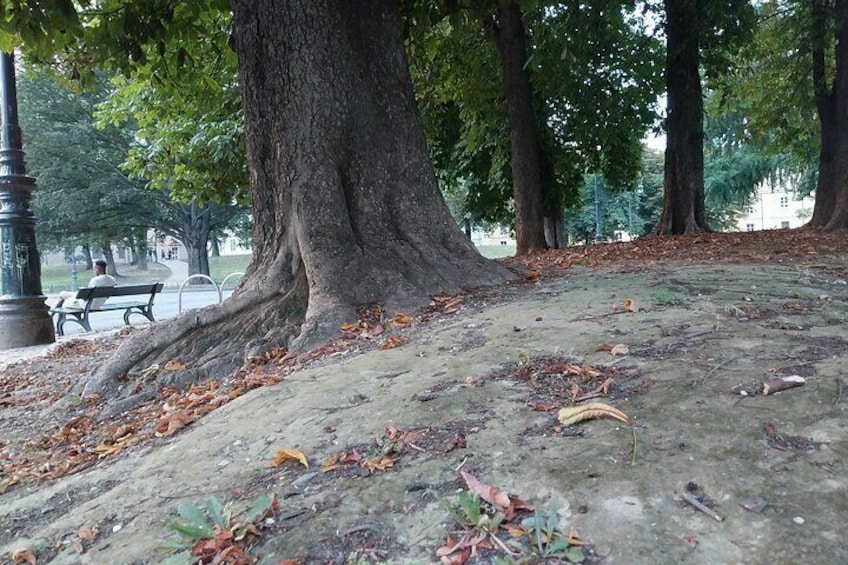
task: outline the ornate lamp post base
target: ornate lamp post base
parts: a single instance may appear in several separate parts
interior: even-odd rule
[[[44,303],[44,297],[0,298],[0,350],[54,343],[55,335],[52,320]]]

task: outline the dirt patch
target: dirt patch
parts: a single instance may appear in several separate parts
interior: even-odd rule
[[[155,549],[175,534],[168,526],[183,500],[201,504],[210,496],[241,505],[268,491],[279,497],[279,510],[250,551],[263,563],[434,563],[438,550],[468,534],[445,508],[470,488],[459,474],[463,470],[546,511],[557,500],[557,534],[590,543],[583,562],[624,563],[848,563],[844,516],[848,514],[848,428],[847,249],[811,254],[808,243],[780,245],[791,252],[769,253],[763,239],[718,245],[711,235],[677,254],[645,251],[657,242],[589,248],[549,255],[549,270],[531,261],[530,283],[435,301],[431,313],[412,322],[372,310],[366,323],[350,328],[350,339],[308,362],[292,365],[283,352],[267,352],[239,377],[191,389],[159,391],[140,411],[157,416],[128,433],[130,412],[103,422],[83,419],[97,406],[65,396],[69,386],[112,346],[114,341],[67,347],[62,353],[18,363],[0,374],[0,481],[8,481],[0,500],[0,559],[26,547],[44,563],[159,563],[164,556]],[[565,553],[546,557],[530,532],[533,512],[520,515],[494,530],[515,563],[566,562]],[[557,408],[602,401],[628,414],[633,425],[602,419],[558,428]],[[769,396],[760,394],[763,382],[778,375],[803,377],[804,384]],[[268,467],[279,449],[300,449],[308,459],[309,468],[295,461]],[[485,563],[508,554],[493,541],[468,563]],[[90,455],[85,467],[61,469],[80,448]],[[79,530],[96,524],[100,534],[79,546]],[[8,482],[26,461],[33,473]],[[31,449],[47,438],[58,442],[42,451]],[[380,350],[390,334],[404,340]],[[690,248],[701,262],[679,253]],[[614,353],[602,345],[627,346]],[[721,519],[692,504],[690,497]],[[76,436],[90,427],[94,436]]]

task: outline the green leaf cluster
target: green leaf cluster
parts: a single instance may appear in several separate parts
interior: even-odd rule
[[[178,535],[177,539],[161,545],[159,549],[164,552],[181,552],[165,560],[162,565],[187,565],[194,562],[190,550],[197,541],[215,538],[220,532],[231,532],[235,541],[240,541],[247,535],[249,528],[268,514],[273,509],[273,496],[266,493],[254,499],[246,511],[234,515],[231,502],[223,505],[213,496],[209,498],[202,509],[189,501],[181,504],[178,509],[179,518],[169,523],[168,527]]]
[[[542,154],[543,181],[546,198],[557,204],[576,205],[586,170],[603,172],[616,187],[632,188],[640,170],[641,139],[656,118],[654,103],[662,82],[662,45],[647,33],[647,18],[633,3],[597,1],[576,4],[521,2],[530,45],[529,67]],[[423,8],[420,4],[407,39],[411,69],[431,154],[443,190],[457,218],[467,216],[478,222],[513,223],[510,135],[501,85],[502,81],[498,56],[474,10],[445,7],[422,16]],[[485,2],[477,10],[490,8]]]

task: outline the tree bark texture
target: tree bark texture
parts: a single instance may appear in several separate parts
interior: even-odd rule
[[[202,207],[195,203],[180,205],[180,211],[184,219],[184,225],[181,241],[186,247],[188,258],[188,275],[202,274],[203,275],[210,275],[207,247],[211,230],[211,210],[208,206]],[[191,284],[209,284],[206,280],[200,278],[190,281]]]
[[[568,240],[563,217],[561,196],[558,193],[553,195],[549,195],[545,204],[546,208],[546,212],[544,216],[544,231],[547,247],[551,249],[562,249],[568,246]]]
[[[137,230],[133,237],[133,250],[135,257],[135,263],[138,271],[148,271],[148,245],[146,235],[146,228],[144,229]]]
[[[699,70],[700,66],[698,0],[665,0],[667,48],[665,76],[667,89],[667,106],[665,168],[663,209],[654,233],[661,235],[696,233],[709,230],[706,220],[704,196],[703,127],[703,100]]]
[[[848,26],[845,22],[848,17],[848,1],[838,0],[831,5],[825,0],[814,0],[812,13],[813,39],[812,59],[813,67],[813,81],[817,112],[820,124],[819,174],[814,209],[808,226],[828,230],[848,229]],[[834,72],[832,83],[828,86],[826,53],[829,52],[828,19],[833,17],[835,22]]]
[[[106,274],[114,277],[118,275],[114,258],[114,256],[112,252],[111,241],[107,240],[104,240],[101,245],[101,251],[103,254],[104,259],[106,263]]]
[[[82,245],[83,254],[85,259],[85,270],[93,270],[93,260],[90,245]],[[72,251],[72,260],[76,261],[75,257],[76,253],[75,247]]]
[[[356,319],[355,306],[381,302],[389,313],[424,305],[431,294],[459,291],[464,285],[496,284],[516,276],[500,265],[480,256],[455,223],[439,191],[419,120],[399,31],[397,5],[393,2],[341,0],[233,0],[235,34],[245,118],[245,133],[255,225],[252,263],[234,295],[220,306],[191,311],[124,344],[107,367],[98,372],[83,392],[108,392],[116,376],[143,361],[181,357],[201,379],[235,367],[254,349],[285,345],[300,351],[340,333],[340,323]]]
[[[533,105],[533,93],[528,62],[527,38],[520,8],[515,0],[498,0],[497,18],[484,20],[484,24],[492,37],[501,61],[503,89],[507,107],[511,144],[511,161],[515,215],[516,253],[520,255],[547,248],[544,223],[543,184],[540,141]]]
[[[833,93],[828,86],[826,64],[825,46],[827,41],[827,0],[813,0],[811,21],[812,29],[813,47],[811,51],[812,59],[813,84],[817,113],[820,125],[820,141],[818,175],[814,208],[808,227],[822,228],[827,224],[833,210],[835,197],[834,188],[833,166],[839,133],[837,129]]]

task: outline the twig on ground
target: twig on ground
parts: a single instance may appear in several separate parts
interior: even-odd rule
[[[700,386],[710,377],[720,369],[724,366],[735,360],[739,358],[739,356],[733,356],[726,359],[720,363],[716,365],[711,369],[702,377],[691,382],[692,386]]]
[[[495,534],[489,532],[489,537],[499,546],[502,551],[508,555],[512,556],[516,556],[519,554],[507,547],[504,542],[499,539]]]
[[[456,472],[460,471],[462,468],[466,463],[468,459],[466,456],[455,469]]]
[[[844,398],[844,384],[842,380],[838,377],[835,378],[836,386],[836,393],[833,404],[834,406],[843,402]]]
[[[426,452],[426,450],[410,442],[405,442],[405,445],[419,452]]]
[[[710,508],[702,503],[694,496],[687,492],[683,492],[682,495],[683,500],[697,509],[711,517],[717,521],[722,522],[723,518]]]
[[[382,379],[392,379],[401,376],[410,372],[409,370],[405,370],[405,371],[396,372],[382,375],[379,375],[375,378]]]
[[[600,365],[604,368],[610,368],[614,366],[620,362],[623,361],[629,357],[628,355],[624,355],[608,363]]]
[[[618,310],[604,313],[596,315],[579,317],[572,319],[573,322],[580,321],[584,321],[598,319],[621,314],[634,313],[629,310]]]
[[[683,336],[686,339],[690,340],[701,336],[710,334],[715,333],[715,329],[711,329],[703,331],[692,334],[690,334]]]
[[[347,536],[363,531],[370,531],[378,534],[380,530],[378,525],[373,523],[366,523],[361,525],[352,527],[346,530],[339,532],[340,536],[343,537]]]

